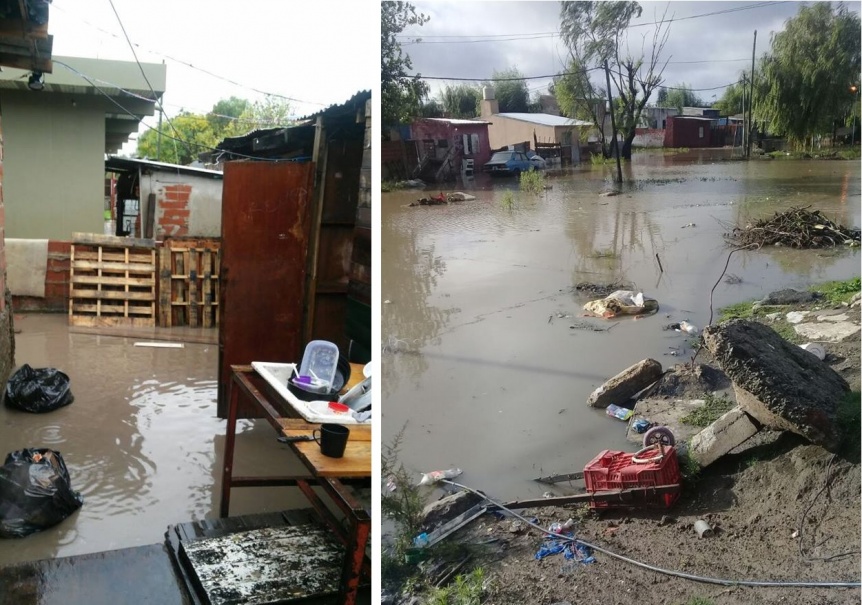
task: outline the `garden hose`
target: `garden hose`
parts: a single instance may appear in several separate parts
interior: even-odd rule
[[[503,510],[532,527],[544,533],[559,539],[578,543],[609,556],[642,568],[665,575],[676,577],[702,583],[715,584],[726,586],[818,588],[852,588],[862,586],[862,581],[823,581],[819,582],[803,581],[768,581],[746,580],[731,580],[706,577],[673,570],[669,570],[638,561],[634,559],[613,552],[580,539],[562,535],[548,530],[544,528],[497,502],[480,492],[467,486],[447,479],[440,481],[465,490],[478,496],[499,509]]]

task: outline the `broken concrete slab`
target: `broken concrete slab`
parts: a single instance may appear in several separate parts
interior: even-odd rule
[[[699,432],[701,428],[682,423],[680,419],[705,405],[705,399],[668,399],[651,397],[638,400],[635,406],[632,421],[639,418],[643,418],[658,426],[665,426],[672,431],[677,442],[686,441]],[[632,428],[633,422],[629,422],[626,435],[627,440],[639,444],[643,441],[644,433],[638,433]]]
[[[849,322],[842,321],[837,323],[813,323],[809,322],[796,325],[794,329],[796,333],[809,340],[816,341],[839,342],[848,337],[856,335],[862,329],[859,325]]]
[[[588,406],[606,408],[612,403],[620,405],[658,380],[662,374],[662,365],[654,359],[647,358],[637,363],[616,375],[592,392],[587,400]]]
[[[837,418],[838,403],[850,388],[845,379],[817,357],[788,342],[768,326],[747,320],[735,320],[716,326],[711,326],[704,331],[704,342],[722,369],[733,380],[739,407],[767,427],[791,431],[804,437],[813,443],[834,451],[840,445],[841,433]]]
[[[757,433],[760,427],[757,422],[737,406],[720,417],[714,422],[692,437],[690,442],[689,455],[702,467],[706,467],[744,442]]]
[[[786,313],[786,319],[788,323],[794,324],[798,324],[802,322],[809,313],[809,311],[794,311]]]

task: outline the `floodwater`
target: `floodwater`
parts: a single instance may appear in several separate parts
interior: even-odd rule
[[[642,154],[624,169],[624,193],[610,198],[598,195],[612,187],[610,168],[586,166],[545,181],[553,187],[538,197],[520,193],[514,180],[481,180],[457,187],[477,195],[476,201],[432,207],[406,207],[424,193],[404,190],[382,196],[382,271],[383,423],[384,447],[402,430],[399,460],[417,473],[457,467],[465,471],[459,481],[503,499],[537,497],[547,489],[532,481],[537,476],[578,471],[603,449],[638,449],[625,440],[625,424],[585,405],[588,395],[607,378],[648,356],[668,367],[687,358],[672,356],[673,347],[692,356],[683,334],[662,330],[662,325],[687,319],[701,328],[710,321],[710,293],[729,257],[722,234],[735,225],[795,206],[811,206],[846,226],[860,225],[860,163],[856,161],[718,161],[707,153],[682,155]],[[726,271],[742,283],[719,282],[714,292],[714,309],[788,287],[803,288],[813,283],[860,275],[859,250],[799,251],[781,248],[733,254]],[[572,292],[579,282],[607,283],[630,282],[661,303],[658,315],[639,319],[606,320],[581,318],[585,298]],[[613,328],[606,332],[572,328],[574,324]]]
[[[30,414],[0,407],[0,442],[3,456],[10,451],[27,447],[47,447],[61,451],[71,476],[72,487],[84,496],[84,507],[58,526],[22,539],[0,539],[0,565],[24,561],[81,554],[163,542],[168,525],[218,516],[225,429],[225,421],[216,417],[217,369],[217,345],[187,344],[181,349],[134,347],[135,339],[69,333],[66,315],[15,315],[17,365],[28,363],[34,367],[56,367],[69,374],[75,403],[47,414]],[[238,422],[234,472],[239,475],[287,475],[304,473],[301,463],[285,446],[276,442],[276,434],[264,420]],[[296,488],[243,488],[232,490],[231,516],[308,506]]]

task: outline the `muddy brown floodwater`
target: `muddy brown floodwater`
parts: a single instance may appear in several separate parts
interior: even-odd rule
[[[647,356],[657,359],[666,367],[685,359],[670,355],[675,349],[692,356],[683,334],[661,330],[663,325],[685,319],[702,328],[710,318],[710,290],[721,275],[729,251],[722,237],[728,226],[796,206],[812,206],[848,227],[860,225],[860,163],[856,161],[718,161],[707,153],[681,155],[639,154],[625,170],[625,185],[620,196],[601,196],[612,187],[610,168],[588,166],[545,181],[553,187],[538,196],[520,193],[514,180],[482,180],[453,187],[477,195],[476,201],[432,207],[407,207],[424,193],[404,190],[382,196],[382,314],[383,438],[385,445],[404,427],[400,461],[417,472],[462,467],[461,482],[503,499],[539,497],[544,489],[531,480],[542,475],[578,471],[602,449],[637,449],[625,440],[625,424],[585,405],[589,393],[610,376]],[[714,294],[714,308],[763,296],[774,290],[859,276],[859,250],[811,251],[771,249],[733,254],[727,271],[736,283],[719,282]],[[614,321],[581,318],[585,298],[572,292],[579,282],[607,283],[629,281],[660,302],[659,314],[641,319],[622,319],[607,333],[582,328],[614,326]]]
[[[84,507],[58,526],[22,539],[0,539],[0,564],[87,553],[162,542],[168,525],[217,516],[226,421],[216,418],[217,366],[217,345],[187,344],[181,349],[134,347],[135,339],[69,333],[66,315],[15,315],[17,365],[28,363],[34,367],[56,367],[69,374],[75,403],[47,414],[30,414],[0,407],[0,445],[3,453],[27,447],[49,447],[61,452],[69,470],[73,488],[84,495]],[[274,431],[264,421],[238,421],[235,473],[268,475],[301,474],[303,466],[283,445],[276,443]],[[232,491],[231,515],[267,512],[306,506],[303,497],[293,488],[245,488]]]

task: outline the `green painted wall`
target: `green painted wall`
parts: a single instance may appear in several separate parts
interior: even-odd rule
[[[6,213],[6,237],[15,238],[69,240],[73,232],[103,233],[105,121],[105,108],[100,99],[78,95],[25,91],[0,90],[0,108],[3,120],[3,152],[4,156],[3,195]]]

